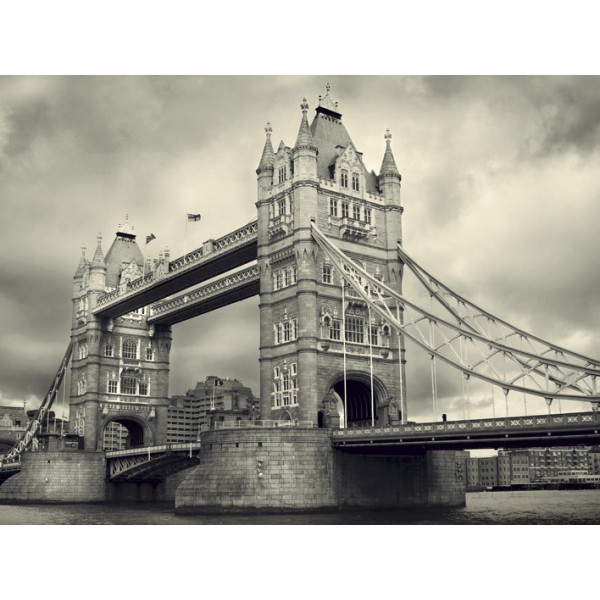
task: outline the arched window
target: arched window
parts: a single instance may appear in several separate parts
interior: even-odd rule
[[[137,359],[137,342],[134,340],[128,339],[123,341],[122,348],[122,358],[127,359]]]
[[[359,191],[359,177],[358,173],[352,173],[352,189],[356,191]]]

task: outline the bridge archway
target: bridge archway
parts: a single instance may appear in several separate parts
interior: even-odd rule
[[[143,420],[135,417],[124,416],[112,418],[108,421],[102,431],[102,449],[106,451],[115,450],[120,450],[145,446],[151,443],[149,426]]]
[[[346,423],[348,428],[363,427],[370,427],[372,423],[372,407],[374,411],[374,422],[378,424],[379,412],[379,404],[388,396],[386,388],[380,379],[373,377],[373,402],[371,402],[371,379],[369,374],[356,371],[348,371],[346,375],[346,385],[344,385],[344,373],[338,373],[331,381],[328,387],[329,396],[336,399],[336,408],[340,418],[340,426],[344,427],[344,412],[346,412]],[[344,409],[344,388],[346,387],[347,398]]]

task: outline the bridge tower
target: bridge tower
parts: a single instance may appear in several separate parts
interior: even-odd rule
[[[73,312],[71,335],[74,345],[71,372],[70,407],[70,432],[82,436],[86,452],[162,443],[166,441],[167,421],[169,358],[171,343],[171,330],[169,326],[154,327],[147,323],[147,308],[142,308],[114,320],[93,316],[92,311],[96,306],[98,297],[143,275],[145,267],[142,253],[137,244],[133,226],[127,220],[119,227],[112,245],[105,256],[102,249],[102,237],[98,236],[97,248],[91,261],[86,259],[84,248],[74,279]]]
[[[260,361],[261,415],[263,419],[304,420],[317,421],[326,426],[367,426],[400,421],[405,394],[404,355],[399,361],[399,340],[386,323],[371,316],[367,306],[348,287],[342,288],[342,279],[320,250],[311,235],[311,221],[342,249],[388,285],[401,292],[402,268],[395,248],[402,238],[401,225],[402,208],[400,198],[401,178],[392,153],[390,132],[385,133],[385,151],[379,175],[366,169],[362,154],[355,146],[342,121],[337,102],[332,100],[329,83],[309,125],[307,99],[301,103],[302,116],[295,144],[291,148],[282,141],[275,152],[271,141],[272,127],[267,123],[265,146],[257,169],[258,191],[258,262],[260,273]]]

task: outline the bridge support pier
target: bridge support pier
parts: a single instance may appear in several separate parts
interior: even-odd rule
[[[202,436],[201,464],[190,472],[177,489],[174,506],[177,513],[301,511],[345,509],[393,509],[418,506],[461,506],[465,504],[464,456],[462,452],[446,451],[430,451],[408,456],[374,454],[366,452],[344,452],[331,447],[330,430],[276,427],[205,432]]]
[[[75,452],[50,451],[46,452],[28,452],[23,454],[21,460],[21,472],[11,477],[0,486],[0,503],[71,503],[104,502],[106,495],[106,461],[104,452]]]

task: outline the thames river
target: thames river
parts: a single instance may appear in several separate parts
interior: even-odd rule
[[[600,490],[570,490],[566,491],[526,491],[468,493],[466,507],[449,509],[412,509],[392,511],[346,512],[291,514],[269,514],[255,515],[243,514],[221,515],[175,515],[172,505],[79,504],[57,505],[0,505],[0,525],[56,525],[60,524],[83,525],[308,525],[382,525],[391,524],[420,525],[534,524],[580,524],[593,525],[600,524]]]

